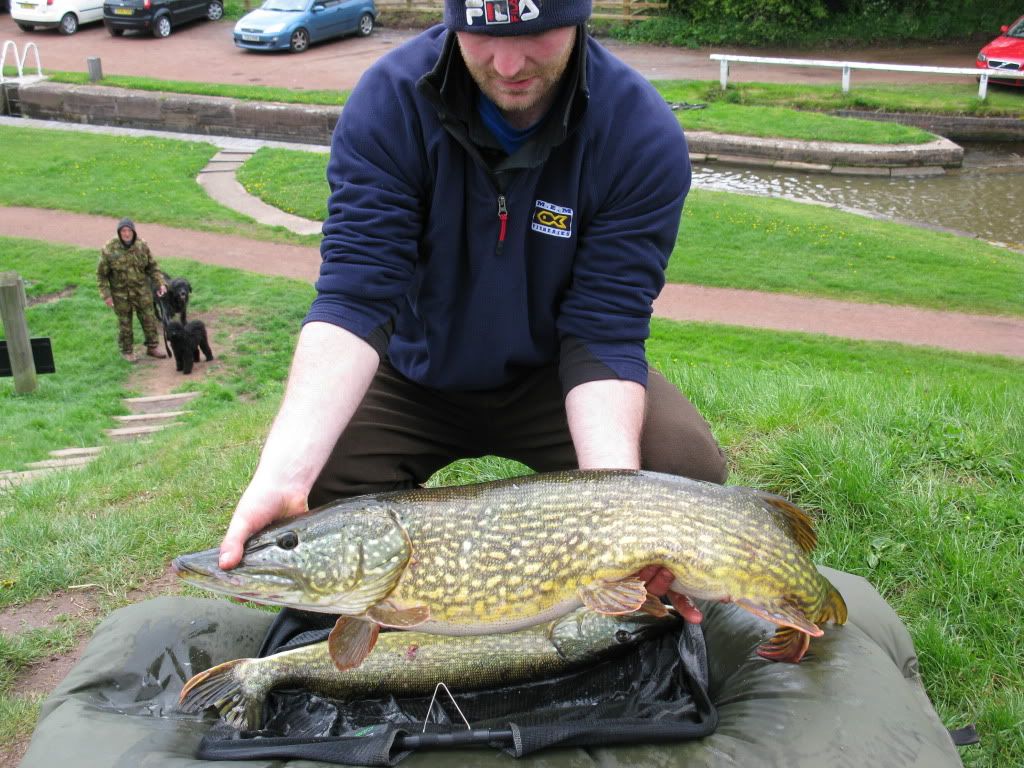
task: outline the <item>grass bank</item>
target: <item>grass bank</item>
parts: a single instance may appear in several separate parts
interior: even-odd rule
[[[776,199],[694,190],[687,202],[675,250],[669,264],[668,279],[673,282],[751,289],[978,313],[1024,315],[1019,286],[1024,285],[1024,254],[994,247],[975,240],[857,216],[833,210]],[[326,156],[289,150],[262,148],[240,169],[239,180],[252,193],[295,214],[319,221],[326,216],[327,185],[325,180]]]
[[[968,765],[993,768],[1024,763],[1024,617],[1021,497],[1024,466],[1024,363],[808,336],[657,321],[648,350],[653,362],[688,393],[710,422],[730,458],[731,481],[785,494],[814,514],[822,537],[815,561],[864,576],[883,593],[909,627],[918,650],[928,691],[947,726],[977,723],[983,743],[963,753]],[[146,446],[112,446],[82,471],[45,478],[0,495],[0,606],[16,604],[77,584],[96,584],[114,606],[131,587],[161,574],[172,556],[216,544],[252,471],[280,396],[288,355],[312,289],[305,284],[182,262],[173,267],[204,287],[197,310],[223,318],[211,330],[223,367],[203,384],[187,425]],[[30,729],[38,703],[15,695],[10,684],[17,669],[68,645],[66,632],[2,639],[0,654],[0,738]],[[3,251],[20,253],[16,267],[30,282],[29,295],[90,283],[94,255],[51,246],[32,251],[6,240]],[[112,332],[106,344],[93,340],[60,348],[61,364],[81,370],[97,363],[93,346],[105,350],[93,385],[111,394],[94,407],[116,413],[113,396],[124,392],[129,366],[119,364]],[[0,414],[19,408],[32,429],[64,439],[58,430],[64,418],[54,403],[75,398],[73,390],[57,397],[44,389],[61,385],[55,377],[42,377],[40,397],[13,398],[10,379],[0,380]],[[69,315],[100,324],[105,308],[80,290],[55,302],[30,308],[30,325],[47,326]],[[441,474],[444,482],[469,482],[523,470],[496,459],[458,463]]]
[[[0,126],[0,144],[3,148],[3,172],[0,176],[0,204],[51,208],[120,218],[129,213],[134,219],[199,230],[231,233],[253,238],[314,245],[320,238],[297,236],[282,227],[266,227],[212,200],[195,181],[200,171],[218,150],[213,144],[155,138],[130,137]]]

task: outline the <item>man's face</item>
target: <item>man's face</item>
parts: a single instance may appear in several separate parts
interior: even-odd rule
[[[133,235],[133,231],[130,227],[124,226],[126,227],[122,227],[118,230],[121,241],[127,244],[132,240]]]
[[[565,72],[573,50],[576,33],[576,27],[560,27],[536,34],[500,37],[479,33],[456,32],[460,49],[468,70],[482,92],[498,106],[505,118],[515,128],[526,129],[542,118],[556,98],[560,81]]]

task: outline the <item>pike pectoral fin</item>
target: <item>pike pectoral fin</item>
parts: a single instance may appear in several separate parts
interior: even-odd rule
[[[336,667],[342,672],[358,666],[366,657],[375,645],[379,632],[379,625],[373,622],[349,617],[340,617],[328,637],[328,647],[329,653]]]
[[[579,598],[587,608],[603,614],[618,615],[629,613],[639,610],[645,605],[648,595],[645,582],[635,578],[629,578],[618,581],[612,582],[598,582],[589,586],[581,587],[577,590]]]
[[[758,655],[771,661],[795,663],[799,663],[808,649],[811,636],[790,627],[782,627],[767,641],[756,648]]]
[[[430,619],[430,608],[425,605],[417,605],[400,608],[389,602],[385,601],[374,606],[366,611],[366,615],[373,619],[378,625],[400,629],[408,629],[424,623]]]

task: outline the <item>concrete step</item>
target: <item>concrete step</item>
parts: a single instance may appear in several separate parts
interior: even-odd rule
[[[169,423],[178,417],[190,412],[186,410],[163,412],[114,416],[114,418],[124,426],[150,426]]]
[[[102,447],[98,446],[94,447],[70,448],[50,451],[49,456],[56,458],[69,458],[81,456],[95,456],[101,453]]]
[[[43,469],[80,468],[88,464],[97,457],[94,455],[85,456],[69,457],[45,460],[27,463],[26,465],[30,470]]]
[[[0,489],[13,486],[45,476],[53,471],[49,469],[37,469],[15,472],[5,472],[0,475]]]
[[[132,441],[144,436],[148,436],[165,429],[176,424],[172,423],[171,424],[148,426],[137,426],[107,429],[105,432],[112,440],[120,442],[125,441]]]
[[[122,400],[133,414],[155,413],[177,410],[183,405],[199,396],[200,392],[185,392],[175,394],[127,398]]]

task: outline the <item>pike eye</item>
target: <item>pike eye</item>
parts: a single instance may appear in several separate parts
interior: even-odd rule
[[[293,531],[286,531],[278,536],[275,543],[280,548],[286,550],[291,550],[298,546],[299,542],[298,535]]]
[[[629,641],[629,632],[623,629],[618,629],[614,634],[614,638],[617,643],[624,644]]]

